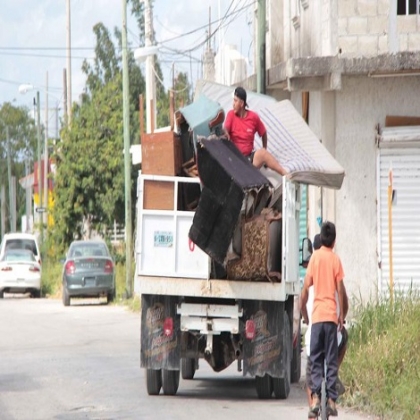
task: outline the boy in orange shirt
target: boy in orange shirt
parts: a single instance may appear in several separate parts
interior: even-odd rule
[[[327,365],[326,387],[328,400],[327,407],[328,415],[337,417],[337,410],[335,402],[338,396],[336,388],[336,383],[338,371],[338,359],[337,328],[341,331],[344,321],[344,316],[343,312],[345,291],[343,280],[344,274],[340,258],[333,252],[336,236],[335,224],[326,221],[321,228],[321,248],[313,254],[309,262],[301,296],[302,315],[305,322],[309,322],[306,309],[309,287],[314,286],[314,302],[313,307],[310,349],[312,393],[312,403],[309,413],[309,418],[316,418],[319,411],[322,380],[324,373],[324,360]],[[337,312],[336,292],[338,294],[339,306],[339,311]]]

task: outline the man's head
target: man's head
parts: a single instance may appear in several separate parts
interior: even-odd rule
[[[317,250],[322,247],[321,238],[320,234],[316,234],[314,237],[313,244],[313,249],[315,250]]]
[[[241,87],[237,87],[234,92],[233,109],[236,114],[245,109],[248,105],[246,101],[247,97],[247,95],[246,90]]]
[[[336,237],[336,230],[335,225],[331,222],[326,222],[322,223],[321,229],[321,233],[320,233],[322,245],[327,247],[329,248],[333,248],[334,246],[335,241]]]

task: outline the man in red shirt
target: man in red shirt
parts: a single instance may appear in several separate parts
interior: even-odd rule
[[[246,91],[241,87],[237,87],[234,92],[233,109],[228,112],[224,126],[225,132],[229,140],[235,144],[244,156],[249,157],[254,166],[260,168],[264,165],[282,175],[286,175],[288,173],[267,150],[267,132],[265,127],[258,114],[248,109],[246,100],[247,96]],[[263,148],[258,150],[254,151],[254,137],[256,132],[261,137]]]

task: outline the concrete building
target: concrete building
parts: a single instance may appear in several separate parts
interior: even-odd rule
[[[311,186],[308,190],[308,233],[311,237],[320,230],[318,220],[330,220],[336,223],[338,233],[336,249],[343,261],[349,295],[367,300],[389,292],[389,286],[394,285],[395,291],[409,288],[413,284],[420,288],[420,212],[417,208],[420,202],[420,117],[420,72],[420,18],[418,0],[267,0],[266,63],[267,93],[279,99],[288,98],[307,118],[308,124],[345,169],[346,174],[342,188],[338,191],[321,191]],[[388,180],[391,167],[393,196],[392,206],[388,205]],[[247,79],[247,89],[256,90],[256,76]]]

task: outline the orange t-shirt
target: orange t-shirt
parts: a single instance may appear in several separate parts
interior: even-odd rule
[[[310,259],[307,270],[306,276],[310,286],[314,285],[314,301],[312,315],[312,323],[323,322],[334,322],[338,325],[336,293],[338,290],[338,283],[344,279],[344,274],[340,258],[335,254],[331,248],[323,246],[313,253]]]

